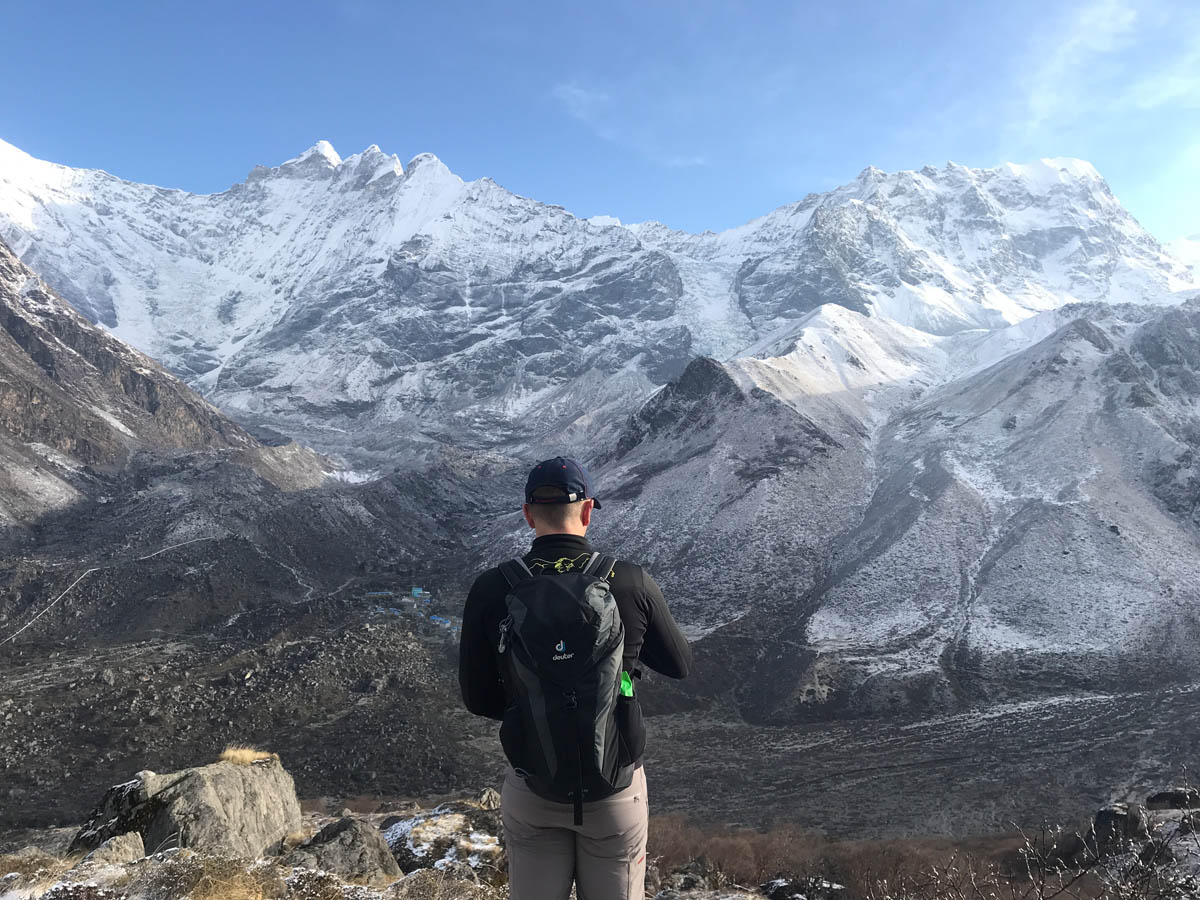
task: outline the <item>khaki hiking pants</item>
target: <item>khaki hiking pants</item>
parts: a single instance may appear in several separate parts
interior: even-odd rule
[[[583,804],[582,826],[574,826],[573,805],[545,800],[532,792],[510,767],[504,781],[501,808],[508,862],[511,900],[567,900],[574,880],[578,900],[641,900],[644,896],[648,814],[644,767],[636,768],[631,786],[608,798]]]

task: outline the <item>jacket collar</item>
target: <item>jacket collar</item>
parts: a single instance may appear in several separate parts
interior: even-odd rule
[[[533,540],[530,552],[543,552],[553,548],[557,550],[562,549],[573,550],[577,552],[591,552],[591,546],[586,537],[568,534],[550,534],[537,537]]]

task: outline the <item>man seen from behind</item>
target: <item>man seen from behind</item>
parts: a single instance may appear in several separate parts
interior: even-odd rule
[[[670,678],[684,678],[691,667],[691,652],[654,580],[640,566],[594,551],[586,537],[593,511],[600,509],[588,472],[579,462],[561,457],[541,462],[529,472],[522,512],[536,536],[527,555],[483,572],[475,581],[466,600],[460,642],[459,675],[464,704],[473,713],[501,721],[500,738],[509,764],[502,790],[502,812],[512,900],[566,900],[574,882],[579,900],[627,900],[644,896],[648,808],[642,758],[645,734],[635,686],[640,663]]]

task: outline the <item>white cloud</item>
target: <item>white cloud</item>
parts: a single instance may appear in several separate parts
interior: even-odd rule
[[[1088,86],[1104,79],[1107,65],[1106,59],[1128,44],[1132,38],[1138,19],[1137,10],[1124,0],[1092,0],[1066,19],[1061,30],[1050,39],[1037,42],[1031,54],[1039,63],[1033,65],[1026,81],[1027,97],[1027,127],[1037,127],[1065,115],[1072,116],[1084,105],[1090,105]]]
[[[615,104],[610,91],[582,85],[575,80],[556,84],[552,90],[552,96],[561,103],[568,114],[586,125],[602,139],[632,149],[658,164],[670,168],[687,168],[707,165],[708,161],[704,156],[692,153],[676,153],[663,149],[663,140],[659,138],[653,111],[642,108],[637,102],[629,101]]]
[[[661,160],[664,165],[674,168],[682,168],[704,166],[708,165],[708,161],[705,157],[697,155],[672,156]]]
[[[571,116],[590,125],[595,125],[599,117],[610,102],[610,96],[604,92],[586,88],[573,81],[556,84],[551,94],[562,103]]]
[[[1189,109],[1200,108],[1200,46],[1194,51],[1166,64],[1162,69],[1139,80],[1124,98],[1127,103],[1139,109],[1155,109],[1169,104]]]

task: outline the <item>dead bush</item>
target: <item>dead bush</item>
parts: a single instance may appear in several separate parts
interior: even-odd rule
[[[719,872],[731,881],[744,884],[757,883],[779,875],[805,875],[810,873],[826,844],[825,839],[817,833],[791,825],[782,825],[765,830],[716,828],[697,825],[678,815],[653,816],[649,827],[648,854],[662,872],[666,873],[701,857],[707,858]]]
[[[389,886],[382,894],[383,900],[501,900],[507,896],[506,889],[476,884],[450,876],[433,869],[419,869]]]
[[[130,893],[142,892],[151,896],[183,898],[190,900],[276,900],[285,896],[287,889],[279,869],[271,865],[256,865],[244,859],[197,854],[185,852],[148,866],[144,876],[136,879],[130,886]]]
[[[34,848],[19,853],[0,855],[0,878],[10,875],[15,875],[14,884],[26,889],[36,889],[50,887],[81,860],[83,855],[57,856]]]
[[[63,866],[67,861],[63,858],[57,857],[39,850],[30,850],[24,852],[0,855],[0,877],[14,873],[25,877],[32,876],[41,871],[51,872],[56,871],[65,871],[70,865]]]
[[[324,872],[300,869],[286,878],[286,900],[346,900],[345,884],[335,876]]]

